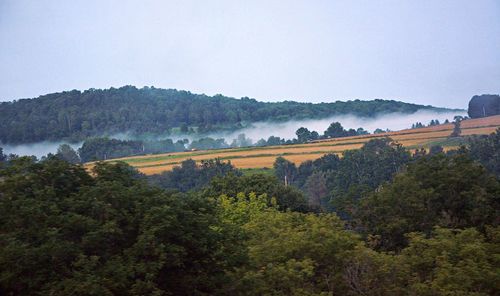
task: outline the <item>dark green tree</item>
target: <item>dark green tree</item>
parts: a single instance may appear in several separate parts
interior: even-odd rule
[[[240,176],[231,173],[224,176],[218,176],[213,178],[210,183],[203,191],[203,196],[210,198],[217,198],[222,195],[231,196],[235,196],[241,193],[248,195],[252,193],[258,196],[265,195],[268,199],[268,205],[272,205],[274,199],[279,209],[284,211],[287,210],[305,212],[309,210],[306,199],[301,191],[292,186],[286,186],[274,176],[260,174],[246,175]]]
[[[0,147],[0,162],[3,162],[7,160],[7,156],[3,153],[3,149],[4,148]]]
[[[7,168],[0,170],[0,289],[1,295],[163,295],[189,295],[212,294],[225,282],[225,269],[240,264],[240,257],[233,255],[232,239],[218,231],[223,225],[218,218],[214,203],[193,196],[169,193],[148,186],[143,182],[131,177],[130,167],[123,165],[98,164],[92,178],[82,167],[51,157],[37,164],[28,158],[13,159]]]
[[[453,125],[454,123],[454,128],[450,136],[451,137],[459,137],[461,134],[461,122],[463,119],[463,117],[461,116],[456,116],[455,115]]]
[[[198,165],[193,159],[189,159],[182,162],[180,166],[176,166],[170,171],[166,171],[160,174],[148,176],[147,178],[150,182],[152,184],[165,189],[174,189],[183,192],[187,192],[193,190],[198,190],[210,183],[213,178],[219,176],[223,176],[231,173],[237,175],[241,175],[241,173],[234,168],[229,161],[225,162],[218,159],[204,160]]]
[[[331,201],[338,211],[349,213],[356,208],[357,201],[368,191],[374,190],[382,184],[392,179],[394,175],[402,170],[406,164],[411,161],[410,153],[403,147],[399,144],[394,143],[390,138],[372,139],[357,150],[351,150],[343,152],[343,157],[338,163],[337,169],[327,174],[328,186],[331,192]]]
[[[297,174],[297,169],[294,163],[291,162],[282,157],[277,157],[273,166],[275,171],[275,174],[279,181],[286,185],[286,186],[293,183]]]
[[[476,227],[484,231],[487,224],[499,225],[498,217],[500,213],[500,182],[480,165],[473,161],[464,154],[449,156],[440,154],[430,157],[424,157],[409,165],[407,171],[396,176],[392,182],[383,186],[377,191],[362,199],[361,205],[355,215],[360,221],[367,233],[380,236],[379,247],[386,250],[398,250],[407,244],[406,233],[417,231],[430,234],[434,226],[463,229],[469,227]]]
[[[328,194],[328,187],[327,189],[325,174],[321,172],[315,172],[309,176],[306,181],[304,187],[306,191],[308,199],[308,203],[311,208],[317,210],[322,210],[323,206],[325,203],[325,199]]]
[[[330,125],[324,133],[324,137],[327,138],[331,138],[344,137],[346,134],[346,132],[343,127],[339,122],[334,122],[330,124]]]
[[[56,155],[59,158],[74,164],[79,163],[80,163],[80,159],[77,153],[76,152],[70,145],[66,144],[61,144],[58,148]]]
[[[301,127],[296,131],[297,141],[300,143],[304,143],[308,142],[311,138],[311,133],[307,128]]]
[[[284,140],[279,137],[274,136],[270,136],[267,141],[267,145],[269,146],[273,146],[280,145],[284,143]]]
[[[204,137],[206,138],[201,138],[197,140],[193,140],[190,145],[189,147],[192,149],[203,150],[214,149],[218,149],[227,148],[230,146],[225,142],[224,138],[214,139],[210,137]]]
[[[500,178],[500,129],[497,129],[496,132],[489,135],[479,136],[474,136],[468,139],[469,154],[474,160],[478,161],[490,171]]]

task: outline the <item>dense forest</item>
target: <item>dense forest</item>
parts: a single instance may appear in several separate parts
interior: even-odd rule
[[[202,133],[225,129],[234,130],[252,122],[263,121],[284,121],[292,119],[304,119],[323,118],[339,114],[350,114],[367,117],[393,112],[412,113],[422,109],[439,111],[443,109],[388,100],[354,101],[312,104],[289,101],[274,103],[261,102],[248,98],[236,99],[219,95],[210,97],[172,89],[160,89],[152,87],[137,88],[133,86],[101,90],[97,89],[90,89],[83,92],[76,90],[50,94],[31,99],[21,99],[16,101],[0,103],[0,142],[5,144],[28,143],[43,141],[80,141],[92,136],[110,136],[121,133],[129,133],[134,136],[167,135],[173,132],[184,133]]]
[[[205,161],[200,166],[191,160],[184,161],[180,167],[156,176],[146,177],[124,163],[97,163],[92,172],[55,156],[49,156],[39,161],[32,157],[5,156],[0,150],[0,295],[374,295],[498,295],[500,291],[500,220],[499,129],[495,134],[468,139],[468,144],[457,150],[445,152],[439,146],[411,153],[387,138],[369,141],[362,149],[347,152],[341,157],[331,154],[297,167],[282,157],[275,161],[274,175],[264,174],[244,175],[229,163],[218,160]],[[283,182],[285,174],[290,183]]]

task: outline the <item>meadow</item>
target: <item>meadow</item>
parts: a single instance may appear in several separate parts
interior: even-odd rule
[[[299,144],[261,147],[248,147],[171,153],[137,156],[108,160],[112,162],[123,161],[133,166],[146,175],[157,174],[171,169],[187,159],[192,159],[198,162],[215,158],[230,161],[236,168],[252,170],[257,169],[272,168],[276,158],[281,156],[298,165],[304,161],[317,159],[326,154],[333,153],[340,155],[346,150],[359,149],[363,144],[372,139],[377,138],[390,137],[396,142],[410,149],[428,149],[433,145],[442,145],[446,150],[455,148],[460,145],[460,139],[449,137],[453,130],[453,124],[442,124],[442,125],[377,134],[321,140],[305,144]],[[485,118],[464,120],[461,125],[462,135],[490,134],[500,127],[500,115]],[[93,163],[88,163],[86,167],[91,167]]]

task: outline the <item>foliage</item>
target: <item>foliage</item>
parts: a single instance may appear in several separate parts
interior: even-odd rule
[[[3,152],[3,148],[1,146],[0,149],[0,162],[3,162],[7,160],[7,154],[6,156]]]
[[[369,133],[362,128],[345,130],[339,122],[334,122],[333,121],[321,137],[316,131],[309,131],[307,128],[301,127],[296,131],[297,138],[296,141],[298,143],[304,143],[320,139],[332,138],[347,137],[351,136],[364,135]]]
[[[323,138],[334,138],[345,137],[361,135],[367,134],[369,133],[362,128],[359,128],[356,130],[353,129],[345,130],[342,125],[338,122],[333,122],[327,129],[324,133]]]
[[[500,183],[479,164],[469,159],[464,149],[453,154],[421,155],[387,183],[383,179],[391,179],[395,169],[407,162],[410,154],[387,141],[374,141],[363,148],[364,154],[343,156],[329,155],[296,168],[294,185],[303,177],[312,195],[321,196],[335,177],[351,178],[338,183],[338,188],[348,188],[346,195],[353,198],[365,196],[354,212],[358,227],[350,228],[333,213],[307,213],[306,198],[292,186],[287,186],[276,177],[257,174],[242,176],[230,164],[215,160],[197,166],[191,159],[166,178],[170,188],[177,187],[183,190],[200,189],[187,194],[172,190],[162,190],[143,181],[144,177],[125,163],[96,163],[91,175],[81,167],[51,155],[40,162],[28,157],[10,157],[0,169],[0,295],[338,295],[499,295],[500,246],[499,209]],[[353,167],[359,175],[348,174]]]
[[[461,134],[461,121],[464,119],[460,116],[455,116],[453,124],[454,126],[453,130],[450,136],[451,137],[459,137]]]
[[[309,177],[316,173],[322,173],[326,179],[326,186],[328,194],[321,194],[316,196],[322,196],[319,203],[325,208],[331,210],[331,205],[344,217],[351,212],[357,201],[365,193],[375,189],[384,182],[391,180],[394,175],[401,170],[404,165],[411,161],[411,157],[408,151],[404,149],[401,145],[395,143],[389,138],[369,140],[361,149],[345,151],[342,158],[334,154],[328,154],[319,159],[312,162],[305,162],[299,166],[297,176],[293,179],[296,185],[308,192],[312,189],[305,185]],[[320,184],[316,184],[320,189]]]
[[[275,202],[278,208],[283,211],[288,210],[303,212],[308,210],[307,202],[303,194],[298,190],[291,186],[286,186],[277,180],[276,177],[263,174],[257,174],[238,176],[232,173],[227,175],[214,177],[209,185],[203,191],[203,196],[210,198],[217,198],[222,195],[233,196],[237,196],[239,192],[247,195],[254,194],[260,197],[264,195],[268,197],[267,203],[270,205]]]
[[[339,193],[348,191],[352,185],[366,185],[373,189],[379,186],[381,183],[391,179],[395,173],[399,171],[403,166],[411,160],[410,153],[399,144],[395,143],[389,138],[372,139],[363,145],[363,147],[357,150],[349,150],[344,153],[337,170],[333,172],[330,178],[333,190]]]
[[[218,139],[214,139],[209,137],[204,137],[206,138],[201,138],[197,140],[192,141],[192,142],[189,147],[192,149],[200,150],[215,149],[229,148],[229,146],[225,141],[223,138]]]
[[[275,173],[275,174],[279,181],[284,183],[285,185],[292,184],[297,174],[297,169],[294,163],[289,161],[282,157],[277,157],[273,166]]]
[[[427,126],[432,127],[430,126],[435,126],[440,125],[440,121],[437,119],[432,119]],[[412,124],[412,129],[418,128],[422,128],[426,125],[420,122],[415,122],[417,123]]]
[[[242,174],[234,168],[229,161],[225,162],[219,159],[203,160],[199,167],[194,160],[189,159],[182,162],[181,166],[177,166],[172,169],[172,171],[166,171],[157,175],[152,175],[147,177],[151,184],[153,184],[161,188],[168,189],[174,189],[183,192],[200,189],[209,183],[211,179],[217,176],[223,176],[231,173],[237,175]]]
[[[500,292],[500,274],[497,269],[500,265],[499,232],[499,228],[490,229],[486,237],[473,228],[458,230],[436,228],[431,238],[426,238],[424,234],[413,233],[409,235],[410,244],[400,255],[401,262],[407,270],[406,277],[409,293],[413,295],[496,295]]]
[[[323,201],[324,203],[324,198],[328,195],[328,191],[327,187],[325,174],[322,172],[314,172],[308,177],[304,186],[308,197],[309,207],[319,210],[324,207]]]
[[[73,164],[80,163],[80,158],[76,151],[69,145],[67,144],[61,144],[58,148],[56,155],[59,158]]]
[[[318,139],[318,133],[309,131],[307,128],[301,127],[296,131],[297,141],[299,143],[305,143],[309,141]]]
[[[274,136],[270,136],[267,140],[267,144],[268,146],[272,146],[281,145],[285,143],[285,140],[279,137]]]
[[[474,136],[468,139],[468,144],[469,154],[471,158],[480,162],[484,166],[498,177],[500,178],[500,128],[496,132],[489,135],[479,136]]]
[[[430,234],[434,226],[453,228],[477,227],[483,231],[488,223],[497,225],[500,214],[500,182],[486,172],[484,168],[470,160],[466,155],[460,154],[448,157],[442,153],[431,157],[425,157],[408,166],[407,171],[397,175],[391,183],[383,185],[379,190],[362,199],[360,206],[354,214],[358,218],[365,232],[378,237],[377,247],[388,250],[398,250],[406,245],[406,234],[417,231]]]
[[[500,95],[483,95],[477,96],[473,96],[469,103],[468,110],[468,115],[472,118],[478,118],[496,115],[500,115]]]
[[[324,136],[326,138],[333,138],[342,137],[346,136],[346,132],[345,130],[339,122],[334,122],[332,123],[331,123],[327,129],[326,131],[325,129]]]
[[[137,88],[133,86],[126,86],[119,88],[101,89],[90,89],[82,92],[77,90],[49,94],[33,99],[22,99],[17,101],[0,103],[0,143],[28,143],[42,141],[57,141],[61,140],[78,141],[91,137],[128,133],[133,136],[146,134],[167,135],[174,129],[203,132],[226,129],[234,130],[248,123],[260,121],[284,121],[294,119],[324,118],[335,115],[348,113],[358,116],[369,117],[391,112],[413,113],[419,110],[441,110],[432,107],[385,100],[362,101],[358,100],[345,102],[311,104],[288,101],[275,103],[258,102],[254,99],[246,98],[236,99],[219,95],[211,97],[173,89],[160,89],[152,87]]]
[[[251,146],[253,145],[252,140],[252,139],[246,137],[246,136],[243,132],[242,134],[238,134],[237,138],[233,140],[233,141],[230,146],[233,147],[246,147]],[[263,146],[267,145],[267,143],[265,143]]]
[[[344,271],[344,277],[349,287],[349,295],[395,295],[484,295],[496,295],[500,292],[498,267],[500,263],[499,258],[499,228],[489,228],[487,234],[485,235],[472,228],[460,230],[441,228],[435,228],[430,237],[420,233],[409,233],[409,245],[398,254],[381,253],[365,248],[357,248],[355,253],[349,258]]]
[[[79,156],[83,162],[86,162],[98,160],[103,160],[143,154],[157,153],[174,152],[184,151],[187,140],[179,140],[175,143],[170,139],[151,141],[127,140],[122,140],[106,138],[89,138],[83,142],[82,147],[78,149]]]
[[[93,161],[98,160],[103,160],[128,156],[141,154],[143,151],[143,144],[139,141],[124,141],[115,139],[103,138],[90,138],[83,143],[82,147],[78,149],[79,155],[83,162]]]
[[[415,124],[412,124],[412,129],[421,128],[425,127],[425,125],[420,122],[416,122]]]
[[[130,178],[129,166],[100,164],[93,179],[82,168],[52,157],[38,164],[24,157],[13,161],[12,165],[1,172],[3,179],[0,183],[0,292],[4,295],[65,295],[69,294],[86,295],[203,294],[215,290],[222,281],[228,257],[222,251],[230,253],[231,245],[225,246],[225,240],[217,230],[219,223],[213,204],[205,200],[190,196],[167,193]]]
[[[266,206],[266,197],[252,194],[247,197],[241,194],[234,198],[221,199],[223,216],[232,223],[241,226],[245,237],[244,245],[248,250],[248,263],[230,273],[231,283],[226,289],[226,294],[257,295],[319,295],[331,293],[342,293],[348,291],[342,276],[343,266],[349,256],[360,243],[356,235],[343,230],[343,223],[333,214],[316,215],[312,214],[302,214],[294,212],[279,212],[274,208]]]

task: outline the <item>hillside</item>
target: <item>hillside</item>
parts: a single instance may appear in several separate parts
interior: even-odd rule
[[[231,161],[234,166],[241,169],[251,169],[272,168],[275,160],[278,156],[282,156],[298,165],[304,161],[317,159],[328,153],[340,154],[344,151],[359,148],[371,139],[376,138],[390,137],[397,142],[410,149],[427,148],[433,145],[440,145],[447,149],[456,148],[459,142],[455,139],[448,139],[453,130],[453,124],[444,124],[436,126],[405,130],[394,132],[342,138],[317,141],[313,143],[303,144],[261,147],[254,147],[226,149],[184,152],[139,156],[110,160],[112,162],[123,161],[135,167],[144,174],[156,174],[171,169],[187,159],[192,159],[198,162],[209,159],[218,158]],[[462,136],[493,133],[500,125],[500,115],[486,118],[466,120],[461,123]]]
[[[446,109],[387,100],[355,101],[313,104],[288,101],[274,103],[262,102],[248,98],[236,99],[220,95],[212,96],[195,94],[185,91],[147,87],[141,89],[131,86],[125,86],[117,89],[113,88],[103,90],[91,89],[82,92],[76,90],[45,95],[32,99],[23,99],[11,102],[0,102],[0,143],[8,144],[31,143],[42,141],[79,141],[92,136],[111,135],[121,133],[129,133],[134,136],[155,135],[166,135],[172,132],[201,133],[225,129],[235,130],[251,122],[264,121],[284,121],[294,119],[324,118],[338,114],[350,114],[358,116],[369,117],[391,112],[412,113],[421,110],[448,111]]]

